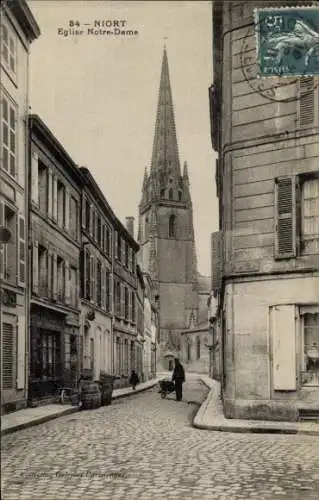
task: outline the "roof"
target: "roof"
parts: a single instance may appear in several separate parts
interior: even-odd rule
[[[81,188],[82,179],[81,174],[76,164],[66,151],[62,145],[51,131],[44,122],[39,116],[35,114],[31,114],[29,117],[29,127],[31,131],[43,144],[47,146],[50,151],[64,166],[68,167],[70,173],[75,177],[79,184],[78,187]]]
[[[118,229],[130,243],[133,248],[137,251],[139,250],[139,246],[135,239],[131,235],[126,228],[118,218],[111,207],[108,203],[104,195],[101,190],[90,171],[85,167],[80,167],[80,171],[87,183],[89,183],[91,189],[94,189],[98,197],[103,204],[106,208],[109,214],[112,219],[116,229]]]
[[[39,37],[41,33],[40,28],[36,21],[36,20],[27,4],[26,0],[17,0],[19,1],[8,2],[4,2],[3,8],[7,8],[13,15],[17,21],[20,27],[30,43],[34,40]]]

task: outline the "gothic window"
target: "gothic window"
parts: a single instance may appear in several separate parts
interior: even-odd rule
[[[145,222],[145,240],[148,240],[149,232],[149,222],[148,217],[146,217]]]
[[[182,192],[180,191],[178,191],[178,198],[180,202],[182,198]]]
[[[173,200],[173,191],[171,188],[169,191],[169,200]]]
[[[160,193],[160,197],[163,198],[165,197],[165,189],[162,189]]]
[[[169,219],[169,237],[175,237],[176,235],[176,216],[173,214],[172,214]]]
[[[197,359],[200,359],[200,352],[201,348],[200,341],[200,337],[197,337],[196,351],[196,355]]]

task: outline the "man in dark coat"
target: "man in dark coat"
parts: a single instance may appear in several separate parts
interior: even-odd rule
[[[175,386],[176,398],[177,402],[182,400],[182,386],[185,381],[185,372],[183,367],[178,358],[175,358],[175,366],[172,377],[172,381],[175,382]]]

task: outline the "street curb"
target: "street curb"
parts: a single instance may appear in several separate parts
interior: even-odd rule
[[[276,428],[271,428],[263,426],[249,427],[240,426],[224,425],[213,425],[203,424],[195,422],[197,418],[199,413],[206,402],[208,398],[206,398],[199,409],[195,416],[193,420],[193,427],[202,430],[206,430],[223,432],[240,433],[249,433],[272,434],[283,434],[298,435],[319,436],[319,431],[307,430],[290,429]],[[200,379],[203,384],[208,388],[211,389],[210,385],[203,379]]]
[[[41,424],[51,420],[57,419],[57,418],[78,412],[80,409],[79,407],[75,407],[73,408],[69,408],[61,412],[59,412],[39,418],[35,420],[33,420],[19,424],[13,427],[1,430],[1,436],[13,433],[17,431],[21,430]]]
[[[136,388],[136,390],[131,392],[112,396],[112,401],[118,399],[138,394],[139,393],[144,392],[147,390],[151,389],[158,384],[158,380],[152,384],[142,388]]]
[[[21,430],[35,426],[49,421],[54,420],[60,417],[79,412],[82,409],[79,407],[75,407],[73,408],[69,408],[65,410],[33,420],[19,424],[13,427],[1,430],[1,436],[7,435],[15,432]],[[115,400],[133,395],[143,392],[152,388],[158,384],[158,380],[149,386],[138,389],[129,393],[122,394],[113,396],[111,401]]]

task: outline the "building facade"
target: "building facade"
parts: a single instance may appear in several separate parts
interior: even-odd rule
[[[192,208],[187,163],[184,164],[183,174],[181,170],[176,133],[167,55],[164,47],[153,148],[150,171],[145,170],[141,201],[139,207],[139,222],[138,241],[140,245],[140,261],[142,270],[150,275],[160,298],[160,309],[159,313],[161,342],[159,361],[163,368],[167,368],[170,353],[184,359],[187,351],[181,340],[181,333],[193,321],[197,322],[198,310],[197,279],[197,271]]]
[[[79,299],[80,281],[80,238],[81,179],[76,165],[40,118],[36,115],[31,115],[29,122],[30,131],[29,206],[29,234],[31,287],[30,314],[29,401],[33,402],[56,396],[58,387],[64,384],[75,385],[79,377],[81,368],[83,345],[80,329],[80,303]]]
[[[29,335],[29,284],[27,251],[28,217],[28,178],[27,174],[28,142],[28,134],[27,121],[29,105],[29,53],[31,44],[40,34],[39,28],[25,1],[19,2],[8,2],[1,6],[1,57],[0,61],[1,125],[0,182],[0,227],[5,227],[12,233],[8,244],[0,243],[0,275],[1,285],[0,289],[1,369],[1,412],[8,412],[25,407],[27,403],[28,379],[28,363],[27,359]]]
[[[81,226],[82,235],[81,250],[81,274],[82,278],[81,297],[81,325],[84,341],[84,352],[83,369],[91,371],[94,380],[99,380],[101,372],[112,374],[112,348],[113,344],[112,333],[113,309],[113,298],[112,294],[113,286],[113,233],[114,215],[107,203],[104,196],[87,168],[80,168],[83,179],[82,195]]]
[[[114,236],[113,249],[114,253],[113,264],[113,286],[114,308],[113,333],[113,374],[120,378],[115,382],[115,387],[124,387],[128,385],[129,372],[133,369],[137,369],[137,362],[139,358],[140,349],[137,339],[137,265],[136,257],[139,247],[134,238],[133,218],[127,218],[127,228],[116,218],[113,226]]]
[[[146,339],[145,334],[144,306],[145,304],[145,287],[144,276],[138,264],[137,267],[137,291],[136,296],[137,320],[136,324],[137,330],[136,355],[136,371],[138,375],[141,382],[147,380],[147,375],[145,371],[148,367],[147,350],[149,346]]]
[[[226,417],[295,420],[307,414],[319,411],[319,172],[318,164],[319,146],[319,89],[312,77],[297,78],[284,85],[279,81],[263,81],[262,86],[256,75],[256,43],[252,3],[235,1],[225,3],[215,2],[213,10],[214,44],[214,84],[210,90],[211,102],[213,147],[218,153],[216,177],[220,211],[220,232],[214,235],[214,290],[218,300],[218,320],[222,341],[222,371],[224,408]],[[288,5],[300,5],[300,2],[282,2],[281,6]]]

